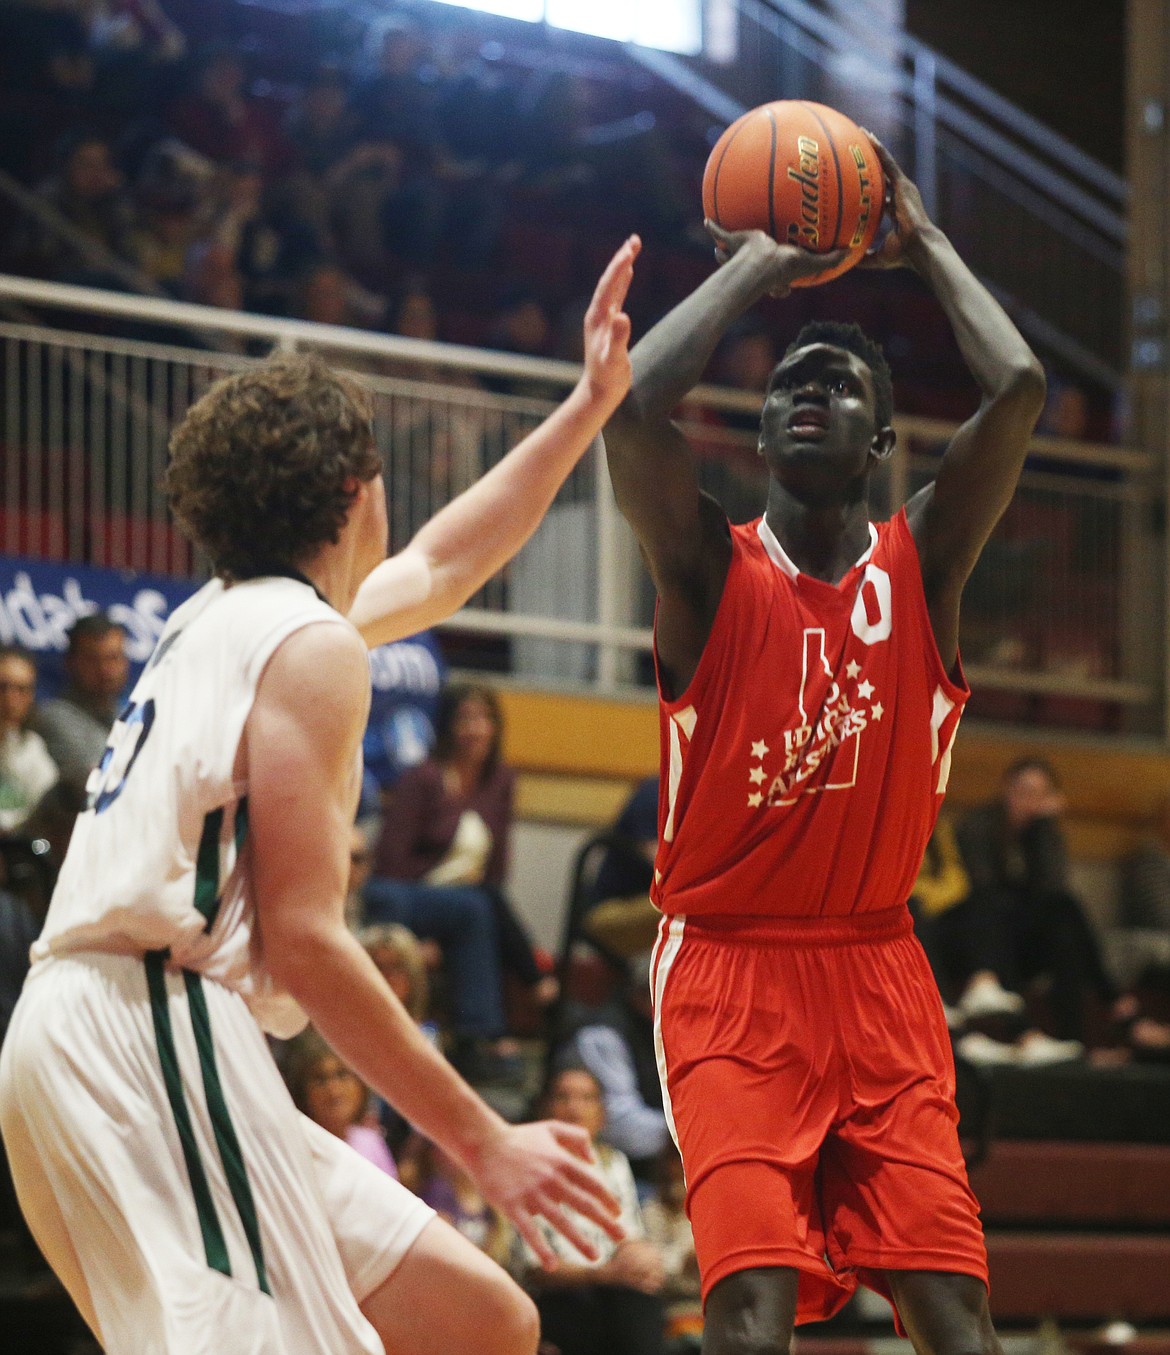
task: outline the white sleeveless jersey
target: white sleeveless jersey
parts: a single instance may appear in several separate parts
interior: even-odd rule
[[[66,951],[93,950],[135,954],[167,949],[175,966],[193,970],[240,992],[265,1030],[284,1038],[296,1032],[306,1020],[294,1001],[274,986],[262,962],[247,867],[247,785],[234,776],[238,748],[264,667],[282,640],[309,623],[350,624],[300,580],[275,576],[226,586],[214,579],[173,613],[113,730],[103,758],[88,782],[89,807],[79,816],[42,933],[31,952],[35,962]],[[355,771],[355,809],[360,777],[360,753]]]

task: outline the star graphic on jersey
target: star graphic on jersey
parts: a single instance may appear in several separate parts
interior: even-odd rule
[[[859,697],[868,699],[874,693],[874,687],[867,679],[858,684],[857,691]]]
[[[763,797],[761,792],[757,792],[748,795],[748,808],[760,807]]]
[[[764,779],[765,773],[762,765],[752,769],[749,773],[749,780],[756,785],[760,785]]]
[[[769,749],[765,741],[761,740],[752,743],[752,757],[757,758],[762,760],[768,753]]]
[[[859,664],[855,661],[850,661],[846,666],[846,674],[849,679],[855,679],[859,676],[861,669]]]
[[[871,718],[874,722],[880,722],[885,710],[879,701],[873,705],[870,712]]]

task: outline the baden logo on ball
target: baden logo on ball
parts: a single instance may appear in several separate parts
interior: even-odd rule
[[[725,130],[710,154],[703,178],[704,215],[726,230],[762,229],[778,240],[824,254],[845,248],[849,255],[836,267],[815,276],[796,279],[793,286],[817,285],[840,275],[856,264],[872,244],[880,223],[885,184],[880,162],[871,141],[854,122],[836,110],[813,101],[774,101],[749,111]]]

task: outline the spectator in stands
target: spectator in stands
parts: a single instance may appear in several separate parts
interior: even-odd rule
[[[557,997],[556,980],[543,973],[529,938],[502,891],[509,861],[515,775],[501,760],[502,716],[494,691],[479,684],[453,684],[441,695],[436,718],[436,743],[431,757],[405,772],[385,794],[383,828],[377,855],[378,877],[366,891],[368,913],[376,917],[384,899],[394,914],[384,919],[401,921],[420,935],[427,935],[427,917],[445,890],[458,891],[489,917],[499,947],[499,965],[531,989],[538,1003],[546,1006]]]
[[[207,190],[200,208],[201,228],[189,258],[188,281],[191,298],[215,305],[233,305],[263,313],[289,315],[303,278],[323,256],[316,232],[298,211],[298,205],[282,185],[266,186],[259,170],[245,162],[219,168]],[[239,301],[229,299],[238,293]]]
[[[79,130],[65,135],[58,149],[58,173],[36,190],[40,201],[99,249],[122,260],[132,258],[133,208],[123,189],[123,174],[115,165],[109,141],[93,130]],[[96,263],[59,233],[31,221],[20,229],[12,247],[13,254],[37,275],[55,280],[92,281]]]
[[[429,954],[427,948],[431,943],[421,942],[405,927],[392,922],[364,927],[358,932],[358,939],[389,986],[431,1042],[439,1046],[441,1038],[438,1026],[429,1016],[429,988],[428,965],[438,962],[438,956]],[[411,1126],[393,1107],[377,1096],[371,1094],[371,1116],[380,1126],[400,1166],[400,1174],[405,1183],[414,1187],[407,1179],[410,1169],[405,1151],[412,1133]]]
[[[370,28],[366,40],[367,75],[358,85],[354,101],[368,134],[393,141],[417,167],[431,172],[443,153],[439,106],[443,86],[424,27],[414,17],[398,13],[388,15]]]
[[[401,1153],[401,1171],[403,1183],[430,1206],[459,1232],[499,1265],[506,1265],[512,1251],[514,1234],[506,1219],[488,1203],[471,1175],[433,1143],[414,1133]]]
[[[619,1201],[626,1240],[616,1245],[589,1222],[574,1214],[574,1221],[599,1252],[599,1260],[592,1262],[539,1219],[537,1224],[560,1261],[555,1271],[543,1272],[527,1243],[518,1244],[516,1268],[533,1294],[540,1313],[542,1336],[563,1355],[660,1355],[664,1348],[665,1312],[661,1295],[664,1282],[663,1259],[647,1239],[630,1166],[624,1155],[598,1139],[605,1122],[602,1091],[593,1074],[583,1067],[567,1066],[555,1072],[543,1103],[543,1114],[586,1129],[593,1139],[597,1166],[611,1194]]]
[[[442,207],[438,182],[418,172],[399,144],[385,134],[368,133],[328,174],[325,182],[330,204],[329,223],[338,254],[365,285],[372,287],[384,284],[399,260],[419,267],[431,261],[442,228]]]
[[[344,1140],[371,1163],[397,1179],[397,1167],[380,1130],[366,1121],[369,1092],[355,1072],[340,1060],[319,1034],[311,1026],[292,1040],[285,1050],[283,1061],[285,1079],[294,1103],[308,1117],[330,1133]]]
[[[945,1020],[955,1039],[955,1050],[973,1064],[988,1066],[1012,1064],[1035,1066],[1080,1058],[1084,1048],[1078,1040],[1056,1040],[1034,1027],[1026,1028],[1025,1001],[1019,994],[1006,991],[990,973],[981,971],[969,976],[967,948],[971,916],[964,906],[972,891],[952,821],[941,816],[932,834],[909,901],[915,927],[942,996]],[[989,1024],[995,1035],[977,1027]]]
[[[182,299],[190,252],[196,240],[200,225],[200,187],[190,177],[167,166],[153,156],[145,174],[140,176],[136,189],[136,225],[132,235],[132,259],[141,272],[177,298]]]
[[[1052,980],[1049,998],[1055,1035],[1063,1039],[1084,1039],[1086,998],[1096,996],[1120,1020],[1132,1015],[1132,999],[1122,999],[1105,968],[1096,936],[1069,884],[1067,849],[1060,821],[1066,803],[1053,767],[1039,759],[1023,759],[1005,771],[1002,793],[996,800],[969,813],[958,825],[957,836],[964,866],[972,882],[972,893],[953,915],[961,932],[966,990],[960,1005],[969,1017],[984,1011],[1020,1009],[1026,985],[1041,974]]]
[[[517,285],[505,296],[493,326],[489,342],[490,347],[528,356],[546,356],[551,337],[551,328],[549,318],[536,294],[525,285]]]
[[[335,65],[324,65],[317,70],[298,101],[289,109],[287,131],[292,148],[293,168],[284,181],[299,214],[312,226],[323,245],[333,248],[333,213],[338,204],[331,200],[332,190],[344,175],[347,158],[362,141],[362,126],[350,103],[349,82],[343,72]]]
[[[35,724],[62,776],[82,785],[101,758],[129,675],[125,629],[106,613],[100,612],[79,618],[69,630],[65,666],[67,685],[60,697],[43,705]]]
[[[658,841],[658,776],[651,776],[639,783],[613,825],[611,842],[591,884],[589,910],[584,920],[583,932],[611,955],[629,957],[646,950],[653,944],[661,916],[648,899]]]
[[[359,940],[392,990],[416,1022],[433,1038],[438,1034],[429,1019],[429,983],[427,971],[427,953],[423,944],[405,926],[389,923],[364,927],[358,934]]]
[[[392,304],[391,311],[391,329],[393,333],[405,337],[432,342],[440,338],[438,310],[422,276],[415,274],[408,277]]]
[[[174,107],[171,119],[176,132],[192,148],[218,164],[247,164],[268,175],[287,169],[291,159],[289,147],[272,112],[246,91],[247,71],[241,55],[231,44],[218,44],[206,48],[196,57],[193,90]]]
[[[297,103],[290,110],[287,121],[287,133],[292,149],[295,171],[308,176],[313,184],[321,184],[332,167],[342,160],[360,138],[361,123],[350,104],[349,95],[350,81],[343,69],[335,64],[324,64],[314,72]]]
[[[34,657],[19,647],[0,645],[0,834],[18,830],[41,798],[58,779],[58,770],[41,736],[28,727],[35,700],[37,672]]]
[[[553,1066],[585,1067],[602,1090],[605,1124],[600,1137],[626,1157],[641,1180],[653,1181],[660,1155],[669,1142],[654,1041],[650,986],[650,955],[648,951],[632,960],[621,992],[601,1006],[581,1012],[574,1028],[554,1055]]]
[[[696,1355],[701,1346],[703,1322],[699,1272],[692,1229],[685,1211],[686,1185],[681,1157],[672,1142],[665,1146],[658,1160],[656,1176],[657,1192],[642,1208],[647,1237],[662,1255],[665,1277],[663,1293],[667,1308],[667,1355]]]
[[[506,291],[487,338],[487,347],[528,357],[546,357],[553,335],[549,317],[539,298],[527,283],[517,283]],[[525,375],[493,375],[483,379],[483,384],[492,391],[522,398],[542,399],[547,397],[547,386],[540,379]]]
[[[319,323],[370,329],[380,323],[385,313],[385,300],[363,288],[337,264],[322,260],[310,268],[302,278],[297,312],[300,318]]]

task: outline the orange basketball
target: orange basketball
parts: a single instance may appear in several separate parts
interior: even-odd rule
[[[850,254],[840,265],[813,278],[798,279],[793,286],[816,285],[838,276],[852,267],[871,245],[881,220],[885,185],[881,165],[870,141],[852,121],[832,108],[811,101],[770,102],[746,113],[725,130],[708,157],[703,180],[704,216],[728,230],[762,229],[778,240],[823,253],[846,247]]]

